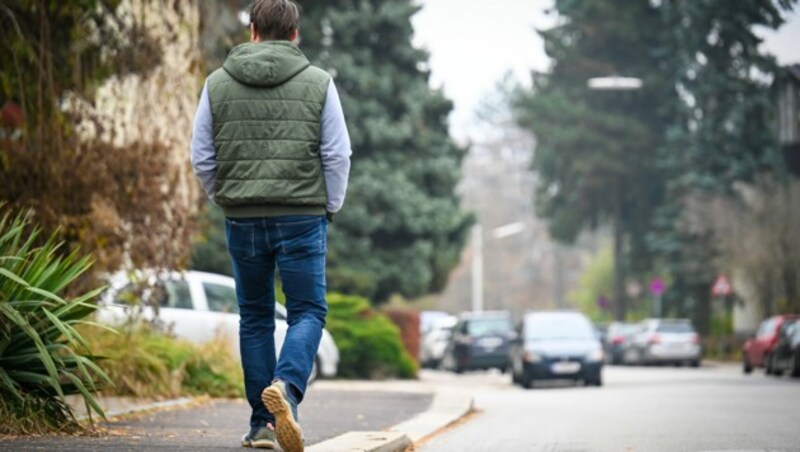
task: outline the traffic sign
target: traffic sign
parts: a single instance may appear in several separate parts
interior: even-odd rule
[[[730,283],[725,276],[720,274],[717,278],[712,287],[712,295],[717,296],[729,296],[732,292],[732,287]]]
[[[666,288],[666,284],[664,282],[661,278],[655,277],[650,283],[650,290],[652,295],[656,297],[660,297],[664,292]]]

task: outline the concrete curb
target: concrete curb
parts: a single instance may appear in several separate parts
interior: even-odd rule
[[[98,402],[105,413],[106,419],[143,412],[177,408],[186,406],[195,403],[203,398],[198,398],[186,397],[161,401],[144,401],[139,399],[124,397],[105,397],[99,399]],[[89,417],[86,411],[83,399],[77,396],[68,397],[67,402],[73,407],[78,421],[88,421]],[[97,414],[93,412],[92,419],[96,422],[101,420]]]
[[[352,431],[331,439],[306,448],[306,452],[400,452],[404,451],[413,444],[406,434],[395,432],[370,432]]]
[[[473,410],[473,398],[462,392],[446,386],[416,382],[412,385],[402,382],[386,384],[365,383],[360,390],[382,390],[396,392],[422,392],[433,393],[434,397],[430,407],[425,411],[404,422],[396,425],[382,432],[365,432],[353,431],[308,447],[307,452],[396,452],[404,450],[459,420]],[[357,390],[358,386],[348,382],[341,384],[331,383],[341,389]]]
[[[391,431],[405,433],[413,443],[417,443],[459,420],[474,410],[474,400],[471,396],[449,389],[440,388],[436,393],[429,409],[408,420],[389,429]]]

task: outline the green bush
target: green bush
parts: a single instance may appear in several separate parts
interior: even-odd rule
[[[357,378],[378,379],[398,377],[403,378],[414,378],[416,374],[416,365],[403,346],[398,328],[384,315],[372,309],[368,301],[363,298],[332,293],[327,295],[329,310],[327,327],[335,340],[340,352],[338,375],[343,378]]]
[[[20,433],[75,429],[78,425],[69,406],[64,401],[65,395],[78,394],[82,396],[89,412],[103,413],[93,396],[100,382],[111,383],[105,373],[98,367],[85,339],[74,327],[89,323],[85,319],[97,309],[89,302],[100,293],[99,289],[71,299],[62,298],[65,291],[90,265],[89,258],[79,258],[77,253],[61,256],[59,246],[52,237],[37,248],[40,230],[32,226],[26,215],[11,216],[7,212],[0,220],[0,419],[0,433]]]
[[[200,346],[175,338],[145,322],[136,322],[121,329],[121,334],[111,334],[104,332],[90,336],[90,346],[95,352],[105,357],[104,368],[116,385],[115,394],[139,397],[177,397],[187,395],[208,395],[214,397],[240,397],[244,395],[242,371],[238,359],[233,355],[228,338],[220,336]]]

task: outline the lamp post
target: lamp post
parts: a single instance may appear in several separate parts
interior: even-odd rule
[[[622,263],[622,255],[624,238],[622,225],[623,217],[623,204],[622,193],[616,193],[612,225],[613,229],[614,279],[614,312],[616,321],[624,321],[625,313],[624,269]],[[596,77],[588,79],[587,84],[589,89],[597,91],[624,92],[640,90],[644,84],[640,78],[619,76],[610,76],[608,77]]]
[[[472,273],[472,312],[481,312],[484,308],[483,288],[484,284],[483,245],[484,240],[483,233],[483,229],[481,224],[476,224],[472,230],[472,244],[473,250]],[[490,235],[491,239],[502,239],[522,232],[525,228],[524,222],[515,222],[491,230]]]

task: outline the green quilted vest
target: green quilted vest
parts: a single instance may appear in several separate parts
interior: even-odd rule
[[[211,106],[217,165],[215,200],[222,207],[227,217],[253,217],[303,214],[324,215],[327,196],[320,154],[321,114],[327,94],[330,77],[326,72],[311,65],[296,44],[284,40],[241,44],[233,49],[222,67],[209,76],[207,86]]]

